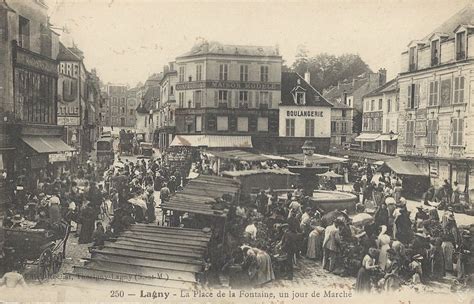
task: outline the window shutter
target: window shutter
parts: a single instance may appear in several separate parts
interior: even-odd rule
[[[463,145],[463,135],[464,123],[464,119],[460,118],[461,119],[458,119],[459,124],[458,129],[458,145]]]
[[[415,87],[415,108],[418,108],[419,107],[420,99],[420,84],[416,84]]]
[[[214,91],[214,102],[216,108],[218,105],[218,91]]]
[[[270,110],[271,109],[273,108],[273,99],[272,92],[269,92],[269,102],[268,106]]]
[[[407,100],[408,100],[407,104],[407,108],[411,108],[411,103],[412,91],[412,87],[410,84],[408,87],[408,96]]]
[[[249,108],[252,108],[253,106],[253,99],[252,101],[253,97],[253,93],[254,92],[250,91],[248,93],[248,98]]]
[[[259,100],[259,93],[261,93],[257,91],[256,93],[255,91],[255,104],[256,108],[259,108],[260,101]]]
[[[227,91],[228,103],[228,107],[231,108],[232,106],[232,91]]]
[[[235,91],[235,108],[238,108],[239,106],[239,91]]]

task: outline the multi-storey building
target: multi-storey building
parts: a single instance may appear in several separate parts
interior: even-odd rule
[[[398,113],[399,109],[398,86],[397,79],[393,79],[375,90],[364,96],[363,101],[363,116],[362,133],[354,140],[361,142],[361,146],[362,150],[392,154],[396,154],[397,150],[398,128]]]
[[[452,182],[456,181],[465,187],[466,191],[472,189],[470,182],[474,174],[471,168],[474,166],[474,129],[470,126],[474,124],[474,6],[470,4],[422,39],[410,42],[401,57],[401,71],[398,81],[400,90],[399,134],[397,152],[409,159],[415,160],[420,167],[431,176],[432,182],[436,184],[446,179]]]
[[[50,165],[67,157],[63,152],[69,152],[73,149],[60,139],[64,128],[57,125],[57,98],[58,64],[57,57],[59,50],[59,43],[58,34],[51,30],[48,22],[47,7],[43,1],[38,0],[34,1],[10,0],[0,2],[0,168],[7,171],[7,180],[14,181],[17,174],[27,175],[24,187],[35,187],[37,181],[46,171]],[[6,192],[4,186],[5,179],[0,179],[0,196],[4,196]],[[0,197],[0,214],[6,201],[6,197]]]
[[[331,122],[331,111],[332,105],[322,97],[322,96],[310,83],[310,76],[308,71],[305,75],[305,79],[295,72],[283,72],[281,83],[282,87],[281,100],[279,107],[279,139],[278,152],[287,154],[294,153],[301,153],[301,148],[306,140],[312,140],[317,148],[317,153],[328,154],[331,134],[330,126]]]
[[[339,85],[323,90],[323,95],[327,100],[335,105],[334,109],[340,109],[341,111],[345,108],[347,110],[352,109],[352,122],[351,126],[352,130],[348,132],[342,132],[342,127],[339,131],[335,130],[335,132],[339,134],[333,137],[333,144],[339,145],[345,142],[340,140],[341,138],[350,143],[353,139],[352,134],[358,135],[362,130],[363,96],[386,83],[386,69],[379,69],[378,73],[364,73],[350,80],[346,80],[338,83]]]
[[[108,84],[106,90],[109,102],[110,118],[110,126],[115,127],[133,127],[127,123],[127,96],[128,86],[120,84]]]
[[[201,145],[196,139],[203,143],[212,136],[214,142],[219,142],[219,147],[252,147],[251,139],[259,139],[253,141],[253,146],[262,150],[271,149],[275,142],[273,138],[278,136],[278,105],[281,99],[281,73],[282,59],[277,48],[273,47],[226,45],[215,42],[204,41],[195,45],[191,51],[176,58],[176,65],[178,81],[175,87],[177,103],[175,112],[176,126],[176,134],[182,135],[176,141],[184,140],[191,145]]]
[[[352,96],[339,101],[334,99],[330,104],[332,105],[330,119],[330,130],[331,134],[330,143],[331,145],[340,146],[347,142],[351,142],[353,135],[353,131],[352,127],[353,123],[353,117]]]
[[[160,105],[159,114],[156,132],[158,137],[158,147],[161,149],[166,149],[172,141],[175,134],[175,121],[176,99],[175,89],[178,79],[177,72],[175,68],[175,63],[171,62],[169,65],[164,67],[163,77],[160,83],[161,91]]]
[[[129,90],[128,90],[127,94],[126,107],[126,122],[127,126],[135,126],[136,122],[136,109],[138,105],[138,101],[137,96],[138,88],[133,88]]]
[[[155,131],[159,114],[161,88],[160,87],[160,82],[162,78],[162,73],[155,73],[147,79],[144,86],[138,89],[137,94],[137,100],[138,104],[136,111],[135,129],[137,133],[144,134],[145,140],[148,142],[153,142],[156,147],[158,138],[155,139]]]

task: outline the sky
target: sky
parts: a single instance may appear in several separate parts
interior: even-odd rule
[[[163,66],[191,48],[197,40],[202,38],[227,44],[278,46],[286,64],[291,65],[299,46],[304,45],[311,55],[326,53],[337,55],[348,53],[359,54],[373,71],[386,67],[389,79],[396,76],[400,69],[400,55],[411,40],[421,39],[444,21],[468,4],[470,0],[324,0],[302,1],[177,1],[141,0],[47,0],[51,21],[66,44],[73,42],[84,52],[86,69],[95,68],[104,83],[122,83],[134,86],[139,82],[144,82],[151,74],[163,71]]]

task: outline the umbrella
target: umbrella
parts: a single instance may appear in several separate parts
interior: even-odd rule
[[[359,226],[359,227],[371,224],[374,222],[374,219],[370,214],[366,213],[359,213],[352,218],[352,222],[354,226]]]
[[[380,160],[375,162],[374,163],[374,164],[380,166],[384,165],[385,162]]]
[[[327,172],[320,174],[317,175],[320,176],[324,176],[330,178],[339,178],[343,177],[343,176],[336,173],[332,171],[327,171]]]
[[[334,220],[340,216],[343,216],[342,212],[341,212],[338,210],[334,210],[332,211],[331,211],[322,216],[321,220],[324,227],[331,225],[334,221]]]

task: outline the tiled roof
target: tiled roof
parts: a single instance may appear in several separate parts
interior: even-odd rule
[[[350,95],[361,87],[366,84],[368,80],[368,76],[364,73],[349,81],[343,81],[337,86],[330,87],[328,90],[323,93],[323,95],[328,101],[333,102],[342,97],[345,92]]]
[[[454,38],[454,30],[460,25],[474,25],[474,4],[470,3],[454,15],[440,25],[422,39],[423,41],[427,41],[434,33],[442,33],[447,34],[449,38]]]
[[[255,46],[233,45],[225,45],[218,42],[213,41],[209,42],[203,41],[193,46],[191,50],[185,53],[178,57],[185,57],[192,56],[213,54],[224,55],[231,55],[254,56],[276,56],[280,57],[279,53],[278,48],[269,46]]]
[[[59,52],[57,58],[57,60],[62,61],[80,61],[82,60],[79,56],[74,53],[60,42],[59,45]]]
[[[300,106],[323,106],[330,107],[332,106],[315,88],[305,81],[305,79],[297,73],[293,72],[282,72],[281,85],[281,93],[282,105],[290,105],[295,106],[293,91],[294,89],[299,87],[306,92],[305,97],[306,104]]]
[[[363,96],[366,97],[377,96],[382,94],[384,93],[396,91],[398,88],[397,78],[394,78],[378,88],[369,93]]]

